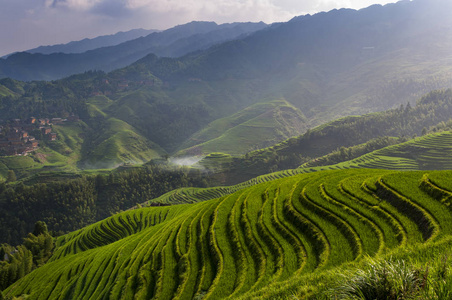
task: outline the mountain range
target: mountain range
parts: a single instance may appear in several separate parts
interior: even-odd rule
[[[130,41],[77,54],[43,54],[17,53],[0,62],[0,71],[18,75],[0,79],[0,145],[0,196],[0,299],[412,299],[451,299],[452,279],[450,263],[452,240],[452,37],[451,0],[414,0],[356,10],[344,9],[297,17],[288,22],[268,25],[261,23],[218,24],[207,22],[194,22]],[[16,150],[23,137],[39,147],[22,155],[7,155],[4,144]],[[97,59],[104,70],[82,69]],[[55,80],[17,80],[22,76]]]
[[[141,37],[146,36],[154,32],[158,32],[159,30],[134,29],[124,32],[119,32],[115,34],[100,36],[93,38],[86,38],[82,40],[78,41],[74,41],[64,44],[59,44],[46,46],[42,46],[24,51],[24,52],[31,53],[49,54],[56,53],[82,53],[91,50],[104,47],[113,46]],[[11,53],[2,58],[6,58],[15,53]]]
[[[147,39],[170,46],[187,40],[188,31],[191,37],[219,36],[219,32],[248,32],[236,38],[180,57],[161,57],[152,53],[123,68],[108,72],[88,72],[49,82],[22,82],[6,79],[0,81],[3,107],[0,111],[2,119],[13,115],[18,118],[78,115],[85,124],[78,149],[66,153],[77,153],[77,167],[94,166],[98,159],[101,167],[116,165],[125,162],[143,162],[162,155],[206,155],[212,152],[240,155],[303,133],[308,129],[343,116],[379,111],[415,101],[431,90],[451,87],[452,22],[446,12],[451,6],[450,1],[438,0],[433,1],[417,0],[374,6],[359,10],[344,9],[297,17],[288,22],[269,25],[248,23],[216,25],[215,23],[194,22],[116,46],[92,50],[123,49],[122,56],[131,51],[129,47]],[[136,147],[125,147],[129,138],[139,141]],[[134,53],[141,52],[144,56],[150,49],[133,47]],[[114,132],[119,127],[123,128],[121,137]],[[31,57],[35,54],[17,54]]]
[[[178,26],[159,32],[153,32],[141,37],[149,31],[136,31],[72,43],[48,47],[41,47],[24,52],[15,53],[4,59],[0,59],[0,77],[9,77],[21,80],[52,80],[91,70],[111,71],[128,65],[150,53],[154,53],[160,56],[171,57],[177,57],[195,51],[205,49],[215,44],[234,39],[266,27],[265,23],[235,23],[218,25],[213,22],[192,22],[187,24]],[[110,45],[129,38],[133,38],[116,45]],[[136,34],[140,36],[133,39]],[[95,48],[95,44],[101,46]]]

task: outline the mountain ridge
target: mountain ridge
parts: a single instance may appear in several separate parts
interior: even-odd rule
[[[206,50],[194,52],[178,58],[160,58],[152,53],[128,66],[111,72],[88,72],[49,82],[21,82],[3,79],[1,117],[12,115],[18,118],[27,118],[33,115],[59,117],[77,113],[89,127],[95,128],[98,118],[112,118],[120,120],[135,130],[137,134],[156,144],[170,155],[176,153],[186,141],[200,133],[213,121],[230,117],[252,105],[282,99],[301,112],[306,119],[300,131],[349,115],[357,115],[384,110],[415,101],[427,92],[452,86],[452,65],[448,49],[452,47],[452,40],[448,34],[452,29],[450,18],[445,18],[444,10],[452,4],[446,1],[428,2],[418,0],[382,6],[374,6],[360,10],[340,10],[297,18],[289,22],[273,24],[244,37],[213,46]],[[181,34],[180,30],[194,31],[193,26],[208,31],[217,25],[194,22],[172,30],[170,39],[175,42]],[[280,125],[267,118],[268,126],[272,126],[276,135]],[[243,133],[245,139],[252,140],[238,125],[235,137]],[[424,13],[426,3],[433,3],[428,14]],[[231,141],[229,148],[233,149],[237,143]],[[249,145],[249,150],[261,146],[257,145]],[[236,26],[228,23],[224,29]],[[429,43],[421,43],[423,37]],[[431,19],[436,13],[439,18]]]
[[[102,47],[84,52],[67,54],[59,53],[48,54],[21,52],[10,55],[7,59],[0,59],[0,77],[10,77],[22,80],[52,80],[91,70],[98,70],[111,71],[128,65],[150,53],[154,53],[160,56],[182,55],[192,51],[203,49],[217,43],[244,35],[266,27],[265,23],[230,23],[218,25],[214,22],[193,22],[189,23],[158,32],[154,32],[146,36],[123,42],[115,46]]]
[[[41,46],[27,50],[22,52],[33,53],[31,54],[38,53],[42,54],[63,53],[67,54],[74,53],[81,53],[98,48],[117,45],[124,42],[144,36],[154,32],[158,32],[161,30],[149,29],[144,29],[140,28],[138,29],[134,29],[127,31],[121,31],[114,34],[105,35],[99,36],[92,38],[85,38],[81,40],[68,42],[69,43],[51,45]],[[1,58],[6,58],[17,52],[13,52]]]

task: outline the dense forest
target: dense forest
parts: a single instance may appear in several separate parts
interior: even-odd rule
[[[33,230],[33,225],[38,221],[44,221],[48,226],[50,231],[57,235],[78,229],[145,201],[150,200],[176,188],[193,186],[202,187],[208,187],[208,182],[200,171],[184,169],[171,170],[161,167],[148,165],[140,168],[131,168],[106,175],[86,176],[66,181],[45,183],[38,183],[28,186],[21,182],[14,184],[0,183],[0,229],[0,243],[20,244],[24,236]]]

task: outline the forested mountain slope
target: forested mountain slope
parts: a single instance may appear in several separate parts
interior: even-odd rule
[[[0,209],[2,213],[0,217],[0,244],[7,243],[15,246],[20,244],[27,233],[32,231],[34,225],[38,220],[46,223],[50,232],[61,234],[76,230],[134,206],[147,200],[151,200],[176,188],[193,186],[200,187],[208,187],[207,178],[200,172],[196,170],[162,168],[154,166],[144,166],[142,167],[130,168],[124,167],[108,173],[92,174],[83,174],[53,173],[45,172],[32,176],[29,180],[6,184],[0,183]]]
[[[451,21],[446,12],[451,5],[450,1],[437,0],[433,1],[415,0],[381,6],[377,5],[361,10],[338,10],[295,18],[289,22],[274,24],[251,35],[178,58],[160,58],[152,53],[129,66],[109,73],[89,72],[50,82],[22,82],[6,79],[0,81],[1,106],[0,113],[1,118],[62,117],[77,114],[85,124],[79,166],[96,164],[89,159],[104,151],[103,142],[112,136],[111,147],[110,165],[114,166],[123,162],[141,162],[163,154],[188,153],[207,155],[213,150],[234,154],[239,154],[280,141],[291,135],[297,136],[306,130],[345,115],[366,113],[396,107],[411,101],[412,105],[422,95],[434,89],[451,87],[450,56],[452,46]],[[419,134],[422,128],[385,133],[375,127],[357,136],[343,127],[342,140],[336,138],[329,141],[333,148],[326,146],[318,153],[318,146],[301,146],[295,151],[276,150],[288,155],[294,153],[305,157],[324,155],[341,146],[349,146],[364,142],[368,138],[386,135]],[[274,110],[269,118],[265,117],[236,126],[232,120],[239,115],[246,115],[249,109],[280,100],[287,102]],[[127,138],[109,134],[109,120],[119,120],[127,134]],[[124,150],[124,141],[129,137],[140,137],[136,150]],[[434,117],[427,127],[448,120]],[[268,168],[246,179],[278,169]],[[221,132],[214,128],[226,123],[230,124]],[[127,157],[126,151],[136,152]],[[201,26],[198,22],[187,26]],[[101,166],[109,165],[106,160]],[[264,141],[260,137],[269,137]]]

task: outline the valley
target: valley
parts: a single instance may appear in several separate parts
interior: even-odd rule
[[[452,275],[450,265],[452,238],[452,40],[451,1],[442,0],[412,0],[354,9],[338,9],[295,17],[285,23],[237,22],[221,24],[195,21],[163,30],[137,30],[14,53],[0,60],[0,299],[449,299],[452,295]]]

